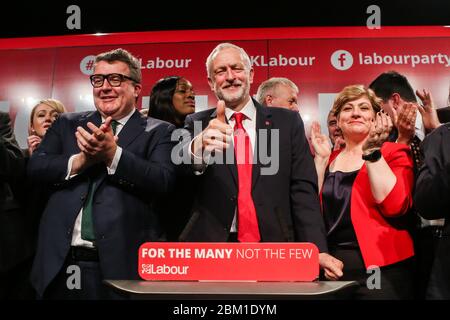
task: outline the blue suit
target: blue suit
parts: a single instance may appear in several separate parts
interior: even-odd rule
[[[171,189],[175,181],[175,171],[169,155],[173,146],[170,136],[173,126],[165,122],[151,118],[145,118],[136,110],[120,132],[118,144],[123,150],[121,157],[114,175],[108,175],[105,164],[97,164],[69,180],[65,180],[69,158],[80,151],[77,145],[75,134],[78,126],[86,128],[89,121],[100,127],[101,119],[99,112],[70,113],[62,115],[51,127],[37,150],[33,153],[28,166],[28,173],[33,180],[49,186],[53,189],[40,223],[37,251],[30,280],[41,297],[50,283],[61,270],[70,248],[74,223],[86,199],[90,179],[96,182],[93,203],[93,221],[99,258],[99,266],[104,279],[138,279],[138,248],[143,242],[163,240],[164,236],[156,215],[151,208],[154,197]]]

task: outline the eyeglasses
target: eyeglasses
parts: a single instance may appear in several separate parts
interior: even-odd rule
[[[139,83],[139,82],[132,78],[121,74],[115,73],[111,73],[113,74],[105,74],[107,75],[97,74],[91,75],[90,78],[91,83],[94,88],[99,88],[103,86],[105,78],[108,82],[112,87],[119,87],[124,80],[126,79]]]

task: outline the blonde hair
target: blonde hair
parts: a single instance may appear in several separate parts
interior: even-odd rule
[[[50,99],[44,99],[39,101],[32,109],[30,116],[30,126],[34,125],[33,124],[33,120],[37,107],[42,104],[49,106],[59,114],[66,112],[66,110],[64,104],[58,100],[49,98]]]
[[[332,109],[330,113],[332,113],[337,117],[341,111],[343,106],[347,103],[358,99],[362,97],[367,97],[371,104],[375,114],[381,110],[381,104],[382,100],[376,96],[373,90],[362,85],[351,85],[345,87],[337,96],[334,101]]]

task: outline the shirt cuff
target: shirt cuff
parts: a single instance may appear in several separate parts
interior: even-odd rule
[[[79,174],[76,174],[70,175],[72,166],[74,159],[77,155],[77,154],[73,155],[69,158],[67,169],[67,174],[65,178],[65,180],[69,180],[78,175]]]
[[[207,166],[206,161],[204,161],[202,157],[200,157],[194,153],[192,151],[192,145],[195,140],[200,136],[198,135],[190,142],[188,147],[189,153],[193,162],[194,174],[197,175],[202,175],[204,172]],[[209,159],[209,155],[205,155],[205,157],[207,161]]]
[[[110,167],[107,167],[108,174],[110,175],[114,175],[121,157],[122,153],[122,148],[118,146],[117,146],[115,154],[112,162]]]

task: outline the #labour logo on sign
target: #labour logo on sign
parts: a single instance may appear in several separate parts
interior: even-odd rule
[[[83,74],[88,75],[92,75],[94,71],[94,66],[95,56],[93,55],[89,55],[82,59],[82,60],[80,63],[80,69]]]
[[[336,50],[331,56],[331,62],[332,66],[338,70],[346,70],[350,68],[353,64],[353,57],[350,52],[349,52],[345,50]]]

